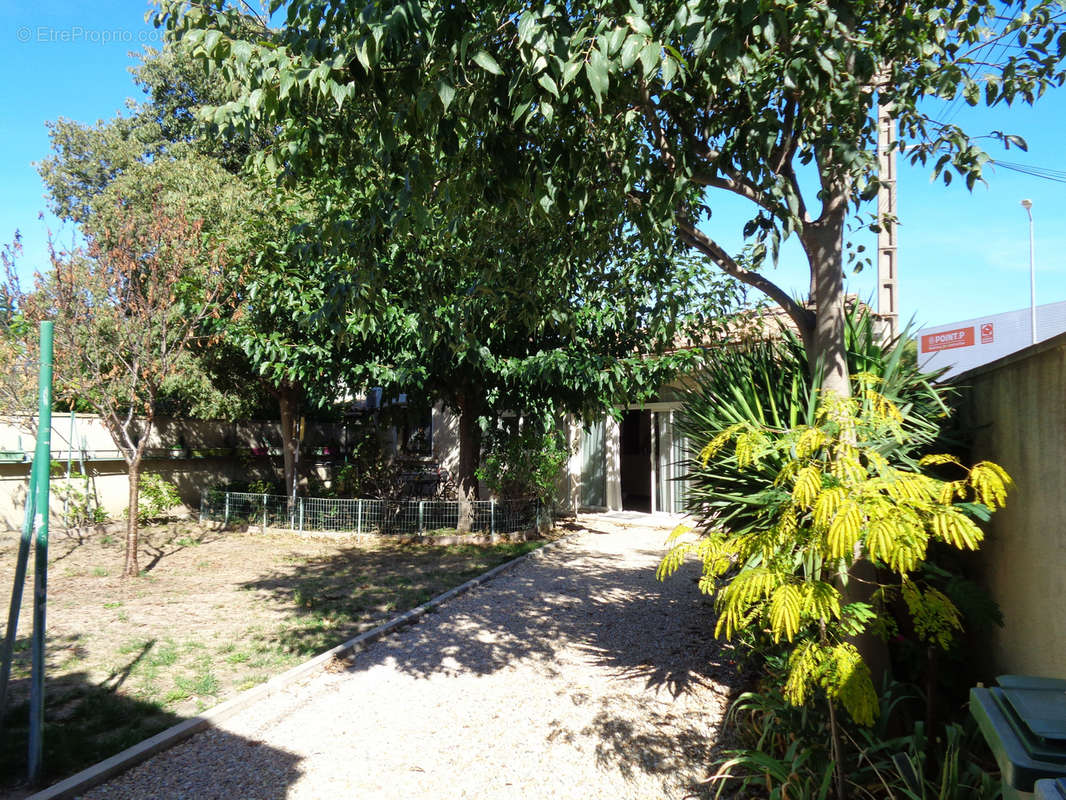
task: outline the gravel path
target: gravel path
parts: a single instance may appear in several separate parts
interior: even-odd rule
[[[663,584],[653,578],[666,534],[662,529],[615,528],[601,522],[547,550],[357,654],[347,669],[324,671],[161,754],[83,796],[91,799],[323,798],[431,798],[619,800],[686,797],[704,774],[735,676],[735,670],[712,639],[711,607],[696,594],[694,564]]]

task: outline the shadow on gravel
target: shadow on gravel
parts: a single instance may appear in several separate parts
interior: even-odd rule
[[[666,732],[659,730],[653,733],[635,725],[629,720],[616,718],[604,713],[593,722],[601,741],[596,748],[597,763],[602,769],[616,768],[628,778],[637,773],[670,777],[689,772],[693,765],[708,764],[710,760],[708,740],[702,732],[692,727]],[[707,783],[686,785],[686,798],[712,798],[716,788]],[[646,719],[653,725],[658,726],[668,723],[659,712],[647,712]]]
[[[698,564],[688,564],[664,583],[654,577],[663,550],[649,538],[646,545],[625,553],[562,546],[427,615],[398,634],[388,636],[354,657],[349,670],[357,673],[381,664],[420,679],[438,675],[489,675],[523,661],[535,661],[544,673],[565,679],[574,657],[600,665],[612,678],[637,680],[652,691],[646,701],[620,694],[589,696],[573,691],[560,695],[560,703],[599,703],[591,724],[581,730],[570,730],[562,721],[551,737],[595,742],[596,758],[601,768],[615,767],[625,774],[678,774],[680,765],[707,765],[719,736],[705,722],[721,719],[740,679],[730,648],[713,639],[715,616],[710,600],[697,592]],[[338,580],[338,565],[327,560],[303,565],[298,571],[299,586],[316,588],[320,597],[357,597],[364,589],[357,583]],[[698,687],[708,694],[706,711],[672,713],[657,692],[677,697]],[[282,581],[276,576],[255,583],[256,588],[278,592],[293,591],[292,577]],[[684,788],[695,798],[714,796],[705,785]],[[369,566],[388,577],[394,567],[385,559]]]
[[[610,554],[591,554],[568,560],[551,553],[535,569],[512,573],[463,598],[461,614],[429,615],[402,637],[385,639],[373,653],[358,657],[354,669],[361,669],[380,659],[392,658],[397,669],[422,677],[438,672],[488,674],[522,660],[538,660],[550,674],[560,674],[556,656],[564,648],[577,648],[620,677],[642,677],[648,687],[665,689],[676,697],[693,685],[731,684],[736,672],[728,651],[713,639],[714,611],[695,589],[695,569],[684,569],[664,584],[655,579],[654,567],[633,567],[630,560]],[[648,561],[657,564],[657,552]]]
[[[520,660],[536,659],[556,675],[555,656],[563,647],[576,647],[621,677],[643,677],[648,687],[665,689],[676,697],[693,684],[729,686],[737,680],[730,650],[713,639],[714,615],[710,602],[696,591],[697,565],[689,564],[663,584],[655,579],[655,568],[662,553],[659,549],[637,550],[648,566],[633,567],[631,558],[610,553],[570,553],[563,551],[548,552],[533,570],[513,572],[463,597],[461,614],[431,612],[401,636],[384,638],[371,653],[360,653],[352,669],[361,670],[388,659],[401,671],[420,677],[441,673],[491,674]],[[359,551],[298,566],[286,574],[274,574],[245,585],[280,598],[293,597],[310,612],[394,611],[377,605],[382,600],[381,587],[401,588],[399,611],[419,605],[440,591],[436,573],[445,565],[439,555],[397,550],[370,554]],[[306,646],[313,641],[319,651],[342,640],[315,641],[313,625],[289,631],[286,645],[299,652],[313,651]],[[456,552],[447,567],[469,580],[495,564],[479,559],[461,565],[464,555]],[[499,564],[515,554],[502,555],[492,561]]]
[[[127,675],[154,645],[154,640],[146,643],[126,664],[118,665],[104,681],[95,681],[85,672],[70,672],[46,682],[42,766],[42,788],[112,756],[184,720],[155,704],[119,692]],[[194,794],[198,799],[248,797],[239,777],[227,778],[236,762],[260,773],[276,777],[269,792],[254,795],[261,800],[286,797],[287,787],[299,777],[297,756],[214,730],[202,735],[222,737],[211,753],[192,764],[183,762],[176,750],[167,751],[160,757],[173,760],[167,770],[168,789],[137,790],[125,796],[164,798],[191,796],[187,787],[202,784],[204,775],[212,775],[210,786]],[[28,796],[33,790],[26,782],[29,719],[28,678],[18,676],[10,683],[10,701],[0,735],[0,800],[14,800]]]
[[[79,796],[83,800],[105,800],[116,797],[131,797],[158,800],[170,800],[174,798],[194,798],[198,800],[283,800],[289,796],[290,787],[301,777],[300,756],[216,729],[210,729],[195,735],[188,745],[196,751],[191,753],[182,743],[157,755],[146,769],[132,771],[116,778],[110,783]]]

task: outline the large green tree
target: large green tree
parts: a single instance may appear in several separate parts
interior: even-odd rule
[[[572,216],[579,231],[616,223],[601,212],[618,207],[651,244],[674,237],[782,306],[797,326],[825,387],[844,395],[850,392],[843,346],[844,223],[876,191],[876,114],[878,103],[890,103],[910,158],[934,161],[936,173],[959,173],[972,187],[987,160],[974,138],[956,126],[937,123],[930,100],[963,96],[969,104],[1030,102],[1061,81],[1061,14],[1057,2],[884,0],[795,3],[784,0],[701,0],[446,3],[412,0],[355,6],[336,0],[274,0],[270,10],[285,21],[278,29],[254,23],[221,0],[202,3],[164,1],[159,21],[242,88],[238,98],[209,112],[212,120],[246,130],[268,122],[278,135],[262,162],[286,174],[325,163],[342,165],[375,154],[395,195],[397,224],[419,226],[424,208],[444,198],[454,206],[482,203],[484,188],[548,214]],[[753,204],[743,234],[754,243],[755,267],[748,267],[716,242],[711,216],[717,192],[736,194]],[[796,236],[810,266],[810,296],[795,301],[759,267],[787,236]],[[363,124],[344,128],[356,106]]]
[[[411,247],[386,247],[373,254],[387,277],[380,291],[389,297],[389,306],[372,327],[361,324],[351,337],[366,360],[349,365],[353,382],[383,386],[389,393],[410,392],[431,403],[442,403],[458,416],[459,450],[457,483],[464,500],[477,500],[476,470],[481,456],[481,422],[509,411],[548,418],[566,411],[585,418],[602,413],[618,402],[646,399],[701,354],[696,350],[677,347],[679,341],[715,335],[719,321],[736,302],[733,283],[708,281],[701,266],[691,260],[651,255],[623,231],[616,231],[591,254],[574,250],[566,230],[544,225],[532,227],[491,208],[470,228],[408,238]]]
[[[306,225],[293,229],[287,250],[306,253],[296,269],[264,275],[271,300],[301,316],[303,341],[344,355],[342,378],[350,388],[381,385],[392,393],[417,393],[427,402],[442,402],[459,415],[460,447],[458,484],[465,499],[476,499],[480,440],[479,420],[505,411],[601,411],[623,398],[645,397],[694,353],[674,351],[675,338],[694,322],[719,316],[725,303],[721,284],[699,274],[667,244],[652,251],[638,238],[625,213],[627,198],[607,194],[585,200],[585,209],[601,223],[589,228],[580,215],[545,214],[543,204],[531,215],[521,173],[511,169],[511,154],[520,144],[513,132],[494,131],[482,143],[501,160],[487,161],[481,152],[460,146],[452,130],[437,163],[440,174],[455,176],[424,197],[402,190],[396,164],[425,155],[421,143],[411,130],[383,128],[381,110],[374,96],[361,96],[329,113],[311,96],[299,116],[315,129],[308,145],[319,157],[281,163],[272,146],[252,154],[259,166],[283,166],[277,176],[316,205],[312,236]],[[283,332],[261,339],[262,359],[283,358],[294,344]],[[231,128],[239,137],[261,125],[279,126],[274,119],[257,119]],[[205,120],[226,128],[231,121],[217,117],[217,107],[205,110]],[[248,17],[238,15],[233,20],[240,30],[255,31]],[[384,158],[383,135],[397,146],[394,155]],[[332,158],[323,141],[343,150],[344,158]],[[466,196],[480,198],[477,204],[459,200]]]

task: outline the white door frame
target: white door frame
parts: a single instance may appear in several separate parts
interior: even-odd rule
[[[652,439],[650,488],[651,506],[652,513],[666,512],[672,514],[672,508],[658,509],[656,499],[657,479],[660,469],[660,465],[655,457],[656,447],[658,414],[671,413],[682,408],[681,401],[661,401],[663,402],[634,403],[617,407],[624,411],[652,411],[651,424],[651,435]],[[606,436],[606,446],[608,458],[607,471],[607,501],[609,510],[622,510],[622,501],[620,475],[620,425],[610,416],[607,421]],[[672,440],[672,431],[670,437],[662,437],[668,442],[664,458],[669,459],[669,445]]]

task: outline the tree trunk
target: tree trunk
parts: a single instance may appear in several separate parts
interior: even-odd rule
[[[831,213],[826,219],[809,225],[802,235],[802,242],[809,261],[811,277],[810,298],[815,312],[813,328],[802,332],[812,378],[818,380],[822,389],[847,398],[851,393],[847,365],[845,342],[845,299],[843,277],[843,239],[844,211]]]
[[[276,393],[279,401],[280,421],[281,430],[285,493],[290,503],[294,502],[297,478],[296,471],[299,443],[296,433],[296,429],[299,407],[299,399],[297,389],[287,382],[277,388]]]
[[[128,512],[126,539],[125,564],[123,573],[124,577],[136,577],[139,573],[138,555],[139,543],[139,522],[138,518],[139,506],[139,483],[141,460],[141,456],[138,451],[128,463]]]
[[[462,395],[458,401],[459,413],[459,452],[457,482],[460,504],[458,531],[462,533],[470,532],[474,520],[473,503],[479,499],[478,484],[476,472],[480,464],[481,432],[479,421],[480,404],[467,395]]]

